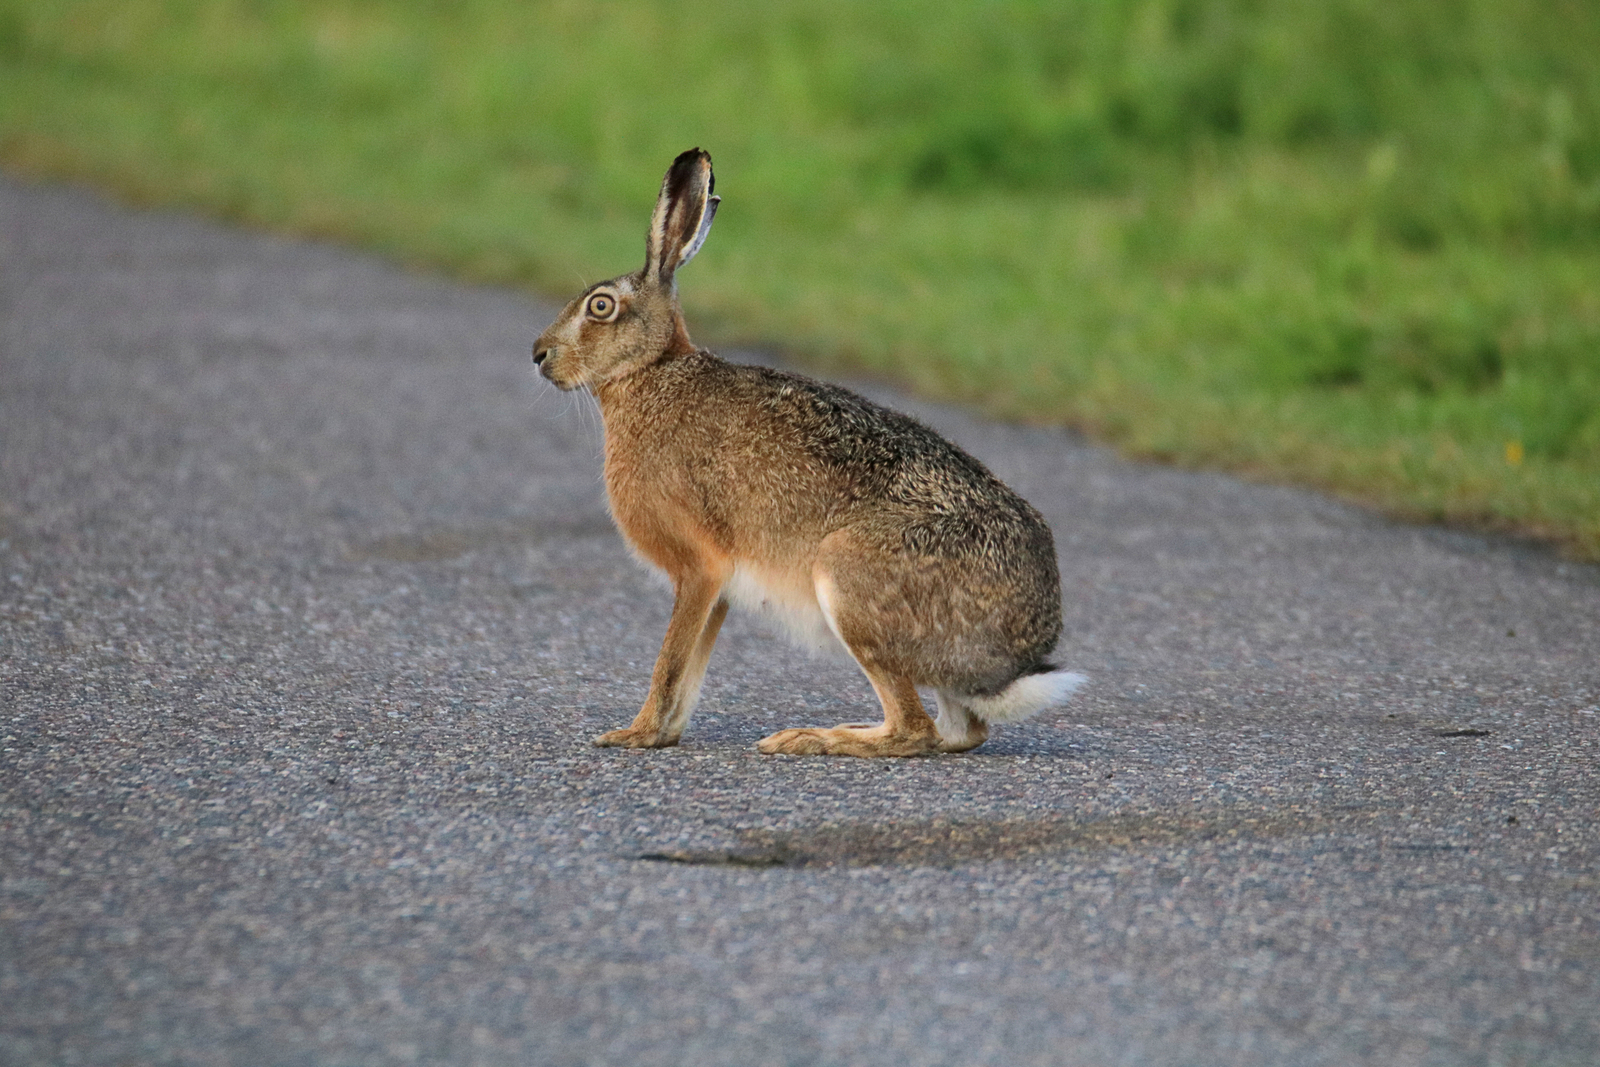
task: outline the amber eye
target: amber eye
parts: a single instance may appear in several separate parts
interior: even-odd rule
[[[592,318],[602,321],[608,321],[616,316],[618,305],[614,296],[605,293],[595,293],[589,299],[586,306],[586,312]]]

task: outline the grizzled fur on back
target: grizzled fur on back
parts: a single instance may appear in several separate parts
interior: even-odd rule
[[[996,478],[982,463],[911,416],[889,410],[845,388],[766,368],[745,368],[760,373],[773,393],[763,407],[774,416],[807,427],[806,450],[832,467],[857,498],[875,500],[904,508],[903,543],[909,553],[953,559],[1007,560],[1019,552],[1032,556],[1042,552],[1052,566],[1045,582],[1059,622],[1053,538],[1040,513]]]

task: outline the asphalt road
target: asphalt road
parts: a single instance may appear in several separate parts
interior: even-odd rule
[[[1067,624],[1059,659],[1093,679],[1074,706],[1005,728],[976,753],[893,762],[760,757],[753,742],[779,727],[858,721],[876,706],[853,667],[788,650],[757,619],[731,618],[683,747],[655,752],[592,749],[590,736],[628,722],[642,698],[671,594],[627,556],[604,510],[597,413],[536,379],[527,349],[554,308],[413,274],[363,255],[115,208],[81,192],[0,184],[0,1064],[965,1065],[1589,1065],[1600,1056],[1600,571],[1509,542],[1394,524],[1312,494],[1127,463],[1060,432],[990,425],[953,410],[897,400],[973,450],[1044,512],[1058,535]]]

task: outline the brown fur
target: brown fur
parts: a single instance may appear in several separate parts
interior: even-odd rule
[[[771,369],[733,365],[692,344],[675,296],[674,272],[695,250],[715,209],[709,156],[695,149],[677,158],[663,182],[642,271],[591,287],[571,303],[535,343],[535,363],[561,388],[588,388],[598,400],[606,431],[605,481],[615,521],[631,548],[670,577],[677,595],[644,705],[630,726],[600,736],[596,744],[650,747],[676,744],[690,715],[720,625],[737,590],[761,597],[797,626],[824,624],[860,664],[884,706],[882,725],[785,730],[760,742],[763,753],[899,756],[975,747],[987,737],[987,726],[969,712],[967,735],[942,741],[916,692],[917,684],[990,695],[1039,668],[1059,636],[1061,615],[1053,541],[1043,518],[974,459],[924,426],[840,388]]]

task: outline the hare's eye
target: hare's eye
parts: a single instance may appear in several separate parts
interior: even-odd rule
[[[589,316],[595,319],[605,321],[611,319],[617,312],[617,302],[610,294],[596,293],[590,297],[586,309]]]

